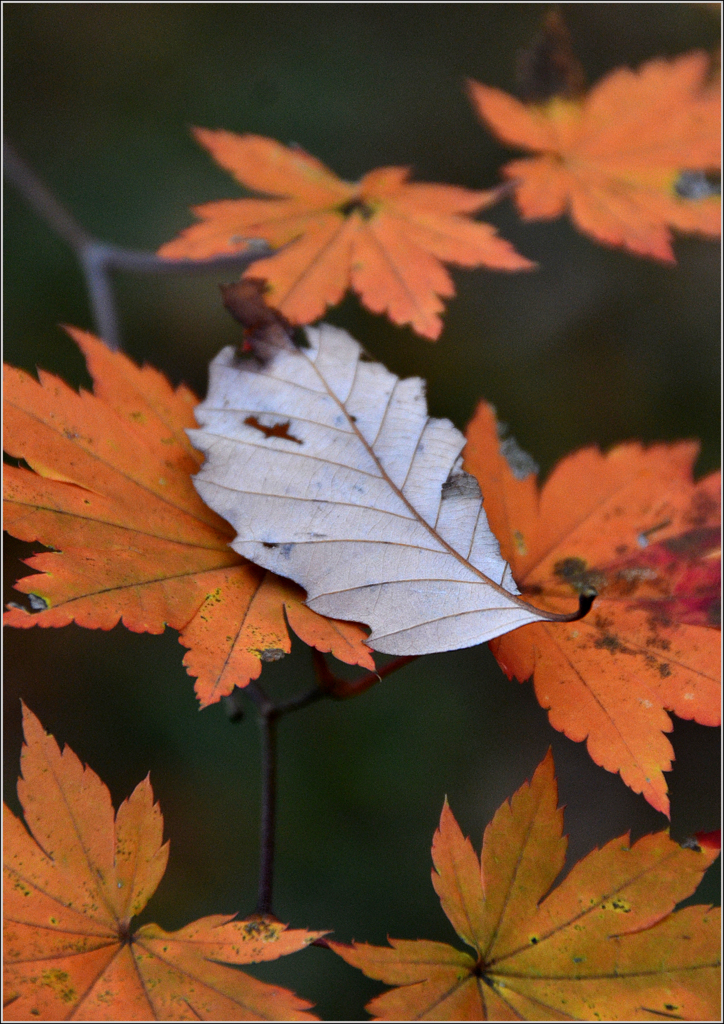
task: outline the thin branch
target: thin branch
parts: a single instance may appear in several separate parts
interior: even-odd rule
[[[255,913],[267,916],[274,916],[272,906],[274,870],[277,794],[277,728],[279,720],[283,715],[302,708],[326,695],[323,690],[316,687],[299,697],[278,705],[274,704],[258,684],[250,681],[245,691],[256,706],[261,735],[262,775],[260,822],[260,851],[257,907]]]
[[[117,271],[148,274],[198,273],[222,269],[242,270],[258,259],[271,255],[273,251],[263,240],[251,239],[243,252],[196,260],[187,259],[169,260],[148,251],[134,250],[101,241],[88,233],[56,198],[36,173],[16,152],[10,143],[4,142],[4,172],[8,179],[21,193],[38,216],[62,238],[74,251],[83,271],[96,331],[112,351],[121,348],[119,320],[110,273]]]
[[[329,695],[316,684],[312,689],[301,695],[277,706],[278,717],[300,710],[309,705]]]
[[[53,195],[33,170],[16,152],[14,148],[9,142],[5,141],[3,147],[3,156],[4,174],[13,185],[21,192],[28,203],[39,217],[44,221],[77,252],[94,240],[72,215]]]
[[[262,778],[260,840],[260,870],[258,886],[257,914],[272,915],[272,901],[274,870],[277,782],[277,734],[278,714],[270,713],[259,717],[262,741]]]
[[[243,692],[251,699],[256,706],[259,714],[264,715],[268,714],[276,710],[275,707],[259,684],[253,681],[249,681],[249,683],[243,688]]]
[[[120,350],[122,346],[118,314],[112,282],[102,251],[103,247],[92,241],[76,252],[83,271],[96,334],[105,341],[106,345],[114,351]]]
[[[313,648],[314,666],[319,684],[297,697],[278,704],[273,703],[258,683],[250,681],[243,691],[256,706],[261,736],[262,760],[262,784],[260,822],[260,862],[256,914],[274,916],[272,907],[274,870],[277,791],[277,725],[282,716],[299,710],[323,698],[346,699],[357,696],[416,658],[416,656],[406,656],[395,658],[377,671],[367,673],[355,682],[348,682],[337,677],[331,672],[322,653]],[[238,716],[235,710],[232,720]]]
[[[245,690],[257,708],[261,739],[262,784],[261,789],[260,832],[260,863],[258,885],[258,895],[255,913],[264,916],[273,916],[272,903],[274,868],[277,783],[277,725],[279,718],[279,711],[259,685],[250,681]]]
[[[368,673],[356,681],[349,682],[334,675],[330,669],[323,654],[315,649],[312,653],[315,669],[319,682],[319,686],[326,696],[336,699],[349,699],[359,695],[378,683],[383,679],[416,659],[419,656],[402,656],[395,658],[379,669]]]

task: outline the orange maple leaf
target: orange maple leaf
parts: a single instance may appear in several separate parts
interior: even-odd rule
[[[533,264],[518,254],[489,224],[474,222],[469,216],[498,199],[496,191],[475,191],[448,185],[409,183],[407,168],[387,167],[368,172],[357,184],[342,181],[311,155],[257,135],[195,129],[195,137],[243,186],[277,198],[231,200],[200,205],[192,210],[202,220],[159,249],[159,255],[170,258],[200,258],[243,250],[251,238],[263,239],[281,252],[255,262],[243,276],[267,279],[266,299],[294,324],[308,324],[321,316],[327,306],[339,302],[349,286],[357,292],[365,306],[376,313],[386,312],[395,324],[410,324],[417,333],[435,340],[442,330],[443,299],[455,295],[452,280],[440,261],[512,271],[531,268]]]
[[[168,843],[162,845],[163,820],[147,776],[114,815],[108,787],[67,746],[62,751],[33,714],[23,706],[25,740],[18,791],[28,829],[5,807],[4,852],[4,999],[6,1020],[189,1020],[317,1020],[305,1010],[311,1005],[290,991],[261,982],[229,966],[271,960],[302,949],[324,933],[295,930],[266,917],[235,920],[233,914],[205,917],[169,934],[153,923],[131,931],[131,919],[142,911],[164,875],[168,857]]]
[[[517,180],[516,202],[525,219],[557,218],[568,209],[578,229],[606,244],[624,247],[637,254],[675,263],[669,227],[714,237],[720,233],[721,203],[708,187],[703,173],[720,168],[721,103],[718,83],[707,83],[709,59],[704,52],[694,52],[671,59],[652,59],[636,72],[621,67],[598,82],[583,100],[554,97],[543,105],[525,104],[499,90],[471,80],[468,91],[480,117],[504,143],[542,154],[506,164],[502,173]]]
[[[360,625],[323,618],[306,607],[302,589],[245,561],[228,546],[235,531],[201,501],[191,481],[203,458],[191,446],[183,428],[196,426],[192,412],[198,400],[183,384],[174,390],[158,370],[138,367],[123,354],[110,352],[101,341],[81,331],[70,331],[85,354],[95,383],[94,394],[76,393],[57,378],[41,371],[39,383],[23,371],[5,367],[5,450],[31,468],[5,466],[5,529],[23,541],[38,541],[57,550],[32,557],[26,563],[41,573],[18,580],[17,589],[31,595],[35,613],[11,607],[4,622],[16,627],[77,625],[108,630],[120,620],[132,631],[161,633],[167,624],[180,631],[180,642],[190,649],[183,659],[189,673],[197,677],[196,692],[203,707],[260,675],[262,662],[279,658],[292,647],[285,618],[303,641],[348,663],[375,668]]]
[[[398,987],[373,999],[367,1008],[380,1020],[647,1020],[657,1017],[696,1020],[719,1020],[719,910],[697,905],[672,913],[675,904],[693,892],[717,850],[683,849],[663,832],[644,837],[631,847],[627,835],[613,840],[576,864],[561,884],[546,896],[564,864],[566,844],[550,752],[530,780],[499,808],[485,832],[480,861],[462,833],[446,801],[433,842],[433,883],[444,911],[460,938],[475,951],[472,955],[440,942],[390,940],[390,947],[328,942],[332,949],[365,974]]]
[[[570,455],[555,468],[540,492],[534,474],[509,439],[501,440],[493,407],[481,402],[468,429],[464,465],[479,481],[489,522],[523,595],[552,610],[568,605],[572,592],[593,585],[600,595],[587,619],[571,624],[531,623],[491,642],[491,649],[509,678],[534,679],[535,691],[553,726],[577,742],[585,739],[592,759],[610,771],[619,771],[625,783],[664,813],[668,813],[667,787],[662,772],[670,769],[674,751],[664,734],[673,728],[666,710],[709,726],[720,721],[720,634],[716,628],[720,571],[720,473],[692,482],[692,467],[698,448],[694,442],[644,447],[636,443],[623,444],[604,455],[593,447]]]

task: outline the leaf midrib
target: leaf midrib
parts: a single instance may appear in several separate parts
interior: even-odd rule
[[[478,569],[456,550],[427,522],[390,478],[373,448],[368,442],[348,413],[345,405],[332,390],[314,362],[309,357],[304,350],[300,352],[314,370],[328,395],[337,405],[347,420],[352,430],[380,470],[381,475],[391,489],[410,512],[412,518],[425,528],[429,533],[444,549],[477,577],[481,582],[490,586],[506,598],[530,613],[539,611],[506,590]],[[388,398],[386,412],[394,392],[394,388]],[[431,418],[428,415],[425,427]],[[359,363],[360,346],[357,358]],[[317,350],[319,354],[322,342]],[[413,453],[410,465],[414,459]]]

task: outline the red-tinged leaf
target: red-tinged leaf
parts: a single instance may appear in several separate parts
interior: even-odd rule
[[[555,96],[542,104],[524,104],[501,91],[475,82],[468,83],[471,99],[484,123],[505,143],[537,153],[535,157],[513,161],[504,167],[504,175],[516,180],[516,202],[525,219],[554,218],[569,210],[576,227],[599,241],[668,262],[674,262],[670,228],[715,237],[720,233],[721,204],[715,189],[707,184],[706,173],[720,167],[721,105],[719,83],[707,81],[710,60],[703,52],[693,52],[670,60],[659,58],[648,62],[635,72],[623,67],[612,72],[594,86],[583,100]]]
[[[273,199],[244,199],[205,204],[193,209],[201,221],[159,249],[160,255],[170,258],[199,258],[244,249],[251,238],[261,238],[282,251],[254,263],[245,276],[267,280],[266,299],[293,323],[306,324],[320,317],[328,305],[337,304],[350,286],[372,312],[385,313],[397,324],[409,324],[421,335],[435,340],[442,330],[443,298],[454,296],[454,286],[441,261],[469,267],[483,266],[512,272],[534,266],[497,235],[494,228],[469,217],[494,201],[495,192],[479,192],[453,186],[408,182],[408,169],[390,166],[367,173],[356,185],[341,181],[312,156],[259,136],[195,129],[197,140],[248,189],[278,197]]]
[[[149,367],[139,368],[124,355],[110,352],[100,341],[81,331],[74,332],[95,382],[94,394],[75,393],[58,379],[42,372],[38,383],[22,371],[5,368],[5,450],[31,468],[5,466],[5,528],[17,538],[56,548],[27,560],[40,573],[18,581],[17,588],[33,596],[34,614],[14,607],[5,614],[6,624],[20,627],[65,625],[72,622],[91,628],[111,629],[120,619],[131,631],[161,633],[167,624],[180,631],[180,641],[190,649],[183,662],[197,679],[196,690],[203,707],[258,677],[264,660],[273,660],[291,649],[285,616],[303,640],[351,664],[375,667],[361,627],[324,618],[305,607],[303,591],[245,561],[227,546],[234,530],[200,500],[191,481],[203,458],[191,446],[184,429],[194,426],[195,396],[183,386],[174,390],[159,372]]]
[[[659,1017],[692,1020],[719,1020],[719,913],[701,905],[672,913],[674,906],[694,890],[717,851],[682,848],[662,833],[645,837],[631,847],[627,837],[618,838],[580,861],[558,887],[547,894],[563,863],[566,845],[550,753],[529,782],[498,810],[485,832],[480,863],[445,803],[432,850],[438,876],[432,875],[444,909],[462,939],[475,949],[475,957],[440,942],[390,940],[390,947],[328,942],[334,951],[369,976],[398,987],[373,999],[367,1008],[379,1020],[648,1020]]]
[[[464,467],[477,477],[485,498],[486,515],[522,593],[537,605],[558,611],[569,606],[572,595],[592,585],[599,595],[592,612],[583,621],[551,627],[546,622],[525,626],[491,642],[491,648],[507,675],[523,681],[533,676],[536,693],[553,726],[578,742],[585,739],[595,762],[621,775],[626,784],[666,814],[669,810],[664,773],[670,769],[674,751],[665,735],[672,727],[668,712],[712,726],[720,722],[720,634],[717,629],[720,568],[720,475],[714,474],[694,484],[691,473],[698,447],[692,442],[646,447],[631,442],[605,454],[588,448],[563,459],[539,491],[530,459],[515,452],[514,441],[500,438],[492,406],[482,403],[468,428]]]
[[[717,829],[710,832],[702,832],[696,833],[696,839],[699,846],[705,849],[717,850],[721,850],[721,829]]]
[[[324,933],[293,930],[271,919],[234,920],[233,915],[208,916],[170,934],[151,923],[132,933],[130,920],[143,909],[165,873],[169,843],[162,845],[163,820],[147,777],[114,815],[109,792],[99,778],[67,747],[62,751],[31,712],[23,708],[25,735],[18,792],[28,829],[5,807],[4,902],[5,1020],[315,1020],[306,1010],[311,1005],[285,989],[263,983],[229,966],[275,959],[303,948]]]

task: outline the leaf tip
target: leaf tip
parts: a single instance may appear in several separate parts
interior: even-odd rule
[[[39,719],[34,713],[25,703],[21,698],[20,702],[21,706],[24,736],[26,744],[29,744],[33,735],[39,732],[47,735]]]
[[[464,81],[465,91],[470,98],[474,100],[478,90],[484,90],[486,87],[472,77],[466,77]]]
[[[207,147],[211,136],[213,135],[213,130],[201,127],[192,124],[189,129],[193,137],[201,145]]]
[[[441,812],[438,827],[435,834],[436,837],[441,834],[447,825],[456,820],[452,811],[446,794],[444,798],[443,806]]]

